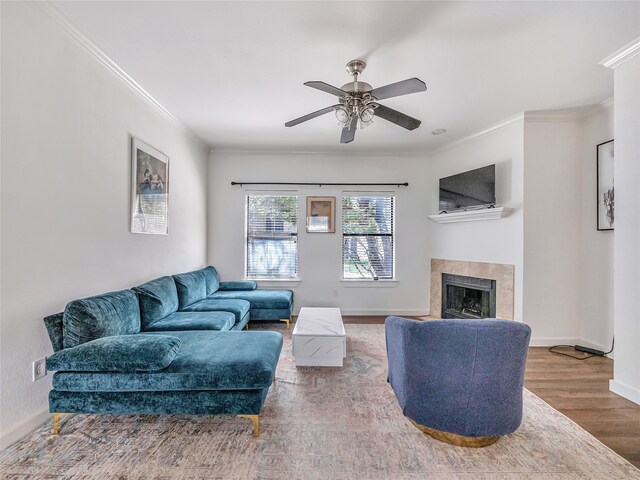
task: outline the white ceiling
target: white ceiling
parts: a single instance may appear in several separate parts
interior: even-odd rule
[[[162,104],[215,149],[269,149],[380,152],[421,152],[430,151],[523,111],[573,107],[599,102],[613,95],[613,72],[598,65],[599,61],[640,35],[640,2],[265,2],[110,2],[55,1],[69,19]],[[385,100],[383,104],[423,120],[420,129],[410,132],[378,118],[369,129],[358,131],[354,143],[340,146],[338,123],[332,113],[292,128],[284,128],[284,122],[337,102],[331,95],[303,86],[304,81],[321,80],[339,87],[350,80],[343,66],[356,57],[369,63],[360,79],[376,87],[415,76],[427,82],[428,92]],[[434,128],[447,128],[447,134],[435,137],[430,133]]]

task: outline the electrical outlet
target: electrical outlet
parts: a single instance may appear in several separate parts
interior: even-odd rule
[[[32,381],[35,381],[45,376],[46,376],[46,357],[37,360],[32,363]]]

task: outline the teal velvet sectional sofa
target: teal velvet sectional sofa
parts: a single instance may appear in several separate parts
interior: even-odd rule
[[[255,436],[259,433],[258,417],[274,376],[282,345],[282,334],[268,331],[241,331],[250,320],[290,320],[294,294],[289,291],[258,290],[254,281],[220,282],[214,267],[159,278],[130,289],[72,301],[63,312],[44,318],[54,352],[47,360],[47,370],[54,371],[53,388],[49,395],[49,407],[54,416],[54,434],[59,432],[59,415],[67,413],[118,414],[227,414],[248,417],[253,421]]]

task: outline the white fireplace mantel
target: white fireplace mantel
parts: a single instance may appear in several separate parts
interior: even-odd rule
[[[507,216],[511,210],[504,207],[496,207],[494,208],[487,208],[475,210],[460,211],[430,215],[429,218],[435,222],[440,223],[451,223],[499,219]]]

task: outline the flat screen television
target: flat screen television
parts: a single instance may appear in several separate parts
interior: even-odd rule
[[[449,211],[484,206],[495,205],[495,164],[439,179],[439,211]]]

